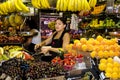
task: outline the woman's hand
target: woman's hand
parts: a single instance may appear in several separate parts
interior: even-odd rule
[[[41,53],[47,54],[47,52],[48,54],[51,48],[51,46],[43,46],[41,49]]]
[[[34,48],[35,51],[41,47],[41,45],[40,44],[36,44]]]

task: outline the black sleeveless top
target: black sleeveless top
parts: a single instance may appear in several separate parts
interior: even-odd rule
[[[52,40],[52,42],[46,46],[50,46],[54,48],[62,48],[63,41],[63,37],[66,32],[67,31],[63,31],[59,39],[54,39],[54,38],[57,34],[57,32],[53,35]],[[59,55],[55,52],[51,51],[48,52],[52,55],[50,56],[45,56],[41,59],[44,61],[50,61],[55,57]]]
[[[62,47],[63,41],[63,37],[66,32],[64,31],[63,31],[59,39],[55,39],[53,38],[57,35],[57,31],[54,35],[53,34],[52,41],[49,45],[56,48]]]

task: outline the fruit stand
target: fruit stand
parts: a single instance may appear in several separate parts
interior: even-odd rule
[[[0,9],[0,80],[37,80],[107,80],[105,79],[112,80],[120,80],[120,48],[119,41],[120,35],[119,31],[120,25],[119,26],[120,20],[119,16],[120,12],[120,1],[118,0],[112,1],[114,0],[5,0],[7,1],[1,0]],[[56,57],[50,62],[45,62],[41,61],[41,57],[46,55],[40,54],[38,52],[34,53],[29,51],[25,49],[23,45],[26,38],[38,34],[34,33],[28,32],[24,30],[26,25],[26,19],[34,18],[41,33],[41,38],[46,39],[54,30],[55,24],[54,20],[58,17],[67,17],[67,28],[71,36],[71,43],[67,45],[67,49],[66,53],[60,50],[60,55]]]

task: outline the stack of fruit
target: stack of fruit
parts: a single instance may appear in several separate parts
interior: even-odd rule
[[[105,59],[104,58],[100,60],[99,67],[100,71],[104,71],[105,72],[105,76],[108,78],[113,79],[111,80],[116,80],[120,78],[120,63],[119,63],[115,61],[111,58]]]
[[[83,55],[82,54],[74,55],[73,54],[75,53],[65,53],[64,55],[64,59],[63,60],[59,58],[61,57],[55,57],[52,61],[53,64],[61,64],[64,68],[65,70],[69,70],[68,71],[73,69],[77,61],[78,62],[80,63],[83,62]]]
[[[25,75],[27,79],[37,80],[41,79],[39,80],[46,80],[46,78],[56,77],[59,76],[65,75],[66,71],[62,68],[64,67],[58,64],[54,64],[45,62],[34,62],[34,61],[30,63],[29,64],[30,67],[26,70],[26,74]]]
[[[0,61],[12,59],[10,58],[21,58],[25,60],[27,60],[31,59],[32,61],[33,58],[30,54],[24,51],[25,49],[19,46],[3,46],[5,47],[0,47]]]
[[[99,36],[96,37],[96,39],[92,38],[89,38],[88,40],[85,38],[81,38],[79,41],[78,39],[74,40],[74,43],[67,46],[68,53],[69,52],[75,52],[75,54],[78,54],[82,52],[80,51],[88,52],[92,52],[90,54],[92,58],[101,58],[105,57],[105,58],[117,56],[120,56],[120,47],[117,42],[117,39],[115,38],[109,39],[111,40],[106,39],[99,35]]]
[[[6,44],[11,44],[14,43],[12,44],[19,43],[23,43],[24,39],[23,37],[19,36],[15,35],[17,36],[12,36],[0,35],[0,42],[1,44],[6,43],[4,44],[8,43]]]
[[[115,28],[116,26],[115,25],[115,21],[112,20],[114,19],[106,18],[105,19],[105,20],[92,19],[92,20],[89,25],[90,25],[91,28]]]

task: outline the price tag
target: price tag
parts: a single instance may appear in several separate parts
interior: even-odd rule
[[[103,72],[101,72],[100,75],[99,75],[101,80],[104,80],[106,78]]]

